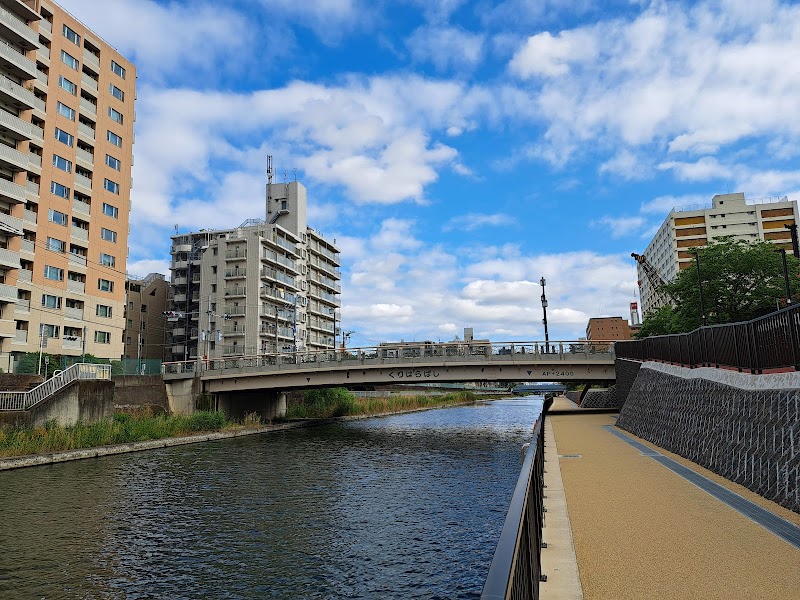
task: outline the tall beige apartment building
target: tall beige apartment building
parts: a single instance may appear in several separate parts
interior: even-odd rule
[[[796,201],[789,201],[788,197],[747,199],[743,193],[714,195],[710,205],[673,208],[644,252],[644,256],[664,280],[669,282],[677,275],[678,271],[691,265],[694,257],[689,248],[704,247],[712,240],[723,237],[745,240],[765,240],[791,251],[791,232],[785,227],[798,222],[798,209]],[[643,315],[660,306],[654,297],[651,283],[644,272],[643,267],[638,264],[638,275]]]
[[[249,219],[234,229],[202,231],[172,236],[171,291],[171,315],[167,315],[169,346],[174,361],[193,360],[203,356],[217,357],[261,354],[334,348],[337,326],[336,309],[341,306],[341,260],[338,248],[321,234],[308,226],[306,220],[306,188],[297,182],[268,186],[266,219]]]
[[[79,356],[83,352],[115,360],[123,354],[126,261],[129,223],[136,72],[134,65],[92,31],[53,2],[40,0],[0,0],[0,169],[0,368],[11,368],[14,355],[39,349],[41,331],[47,339],[46,352]]]

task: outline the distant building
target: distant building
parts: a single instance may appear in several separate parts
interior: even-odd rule
[[[167,308],[167,300],[169,285],[163,274],[151,273],[142,279],[128,278],[125,286],[126,296],[124,342],[124,358],[143,358],[164,360],[166,340],[164,312]]]
[[[712,240],[727,236],[741,240],[762,240],[771,242],[782,248],[791,249],[791,233],[785,226],[799,222],[797,203],[787,197],[746,199],[743,193],[714,195],[710,205],[673,208],[646,249],[643,255],[666,282],[673,280],[679,271],[689,266],[694,257],[689,248],[704,247]],[[646,315],[650,311],[659,307],[652,295],[651,285],[640,263],[638,271],[642,315]]]
[[[586,338],[587,342],[595,341],[630,340],[638,328],[632,328],[627,321],[621,317],[602,317],[590,318],[586,330]]]

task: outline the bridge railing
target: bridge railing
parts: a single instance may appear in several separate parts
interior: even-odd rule
[[[498,361],[507,362],[539,360],[544,362],[589,360],[614,354],[614,341],[563,341],[541,342],[468,342],[383,344],[377,346],[309,351],[234,355],[204,359],[163,363],[161,373],[169,375],[190,374],[202,371],[222,371],[230,369],[307,369],[316,365],[322,367],[334,367],[333,363],[381,364],[416,363],[436,361]]]
[[[800,305],[794,305],[750,321],[702,327],[688,333],[651,337],[640,340],[617,342],[615,355],[619,358],[660,361],[683,365],[692,368],[706,366],[735,368],[739,371],[748,370],[752,373],[761,373],[765,370],[791,369],[800,370]]]
[[[544,523],[544,420],[552,400],[547,400],[543,411],[534,428],[532,439],[524,455],[523,465],[517,482],[481,596],[481,600],[526,600],[539,598],[539,582],[545,580],[541,570],[542,530]]]
[[[75,380],[111,380],[111,365],[77,363],[62,371],[58,371],[48,380],[30,390],[24,391],[10,391],[0,392],[0,411],[12,411],[27,410],[46,399],[52,396]]]

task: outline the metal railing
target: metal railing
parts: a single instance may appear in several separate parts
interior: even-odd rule
[[[539,599],[539,581],[547,581],[541,570],[542,529],[544,524],[544,422],[547,410],[552,400],[548,400],[534,428],[532,439],[524,455],[523,464],[481,595],[481,600],[494,600]]]
[[[750,321],[702,327],[688,333],[649,337],[641,340],[616,342],[616,356],[621,358],[645,361],[649,360],[673,363],[693,368],[700,367],[735,368],[739,371],[748,370],[752,373],[762,373],[766,370],[787,369],[800,370],[800,305],[794,305]]]
[[[77,363],[56,374],[50,379],[28,391],[16,392],[0,392],[0,410],[13,411],[27,410],[50,397],[74,381],[79,380],[111,380],[111,365],[105,365],[81,363]]]

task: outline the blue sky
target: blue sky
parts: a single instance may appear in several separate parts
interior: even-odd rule
[[[471,326],[477,335],[499,341],[543,338],[539,279],[546,276],[551,339],[576,339],[592,315],[627,315],[637,282],[631,251],[641,252],[671,207],[708,202],[713,194],[740,191],[751,197],[800,195],[800,8],[795,3],[743,0],[679,2],[552,0],[241,0],[237,1],[63,0],[62,5],[136,63],[139,75],[129,273],[168,272],[169,237],[177,223],[181,231],[235,226],[248,218],[264,216],[265,156],[272,153],[279,180],[296,176],[309,190],[309,225],[338,242],[343,256],[342,328],[354,331],[350,344],[387,340],[449,340]]]

